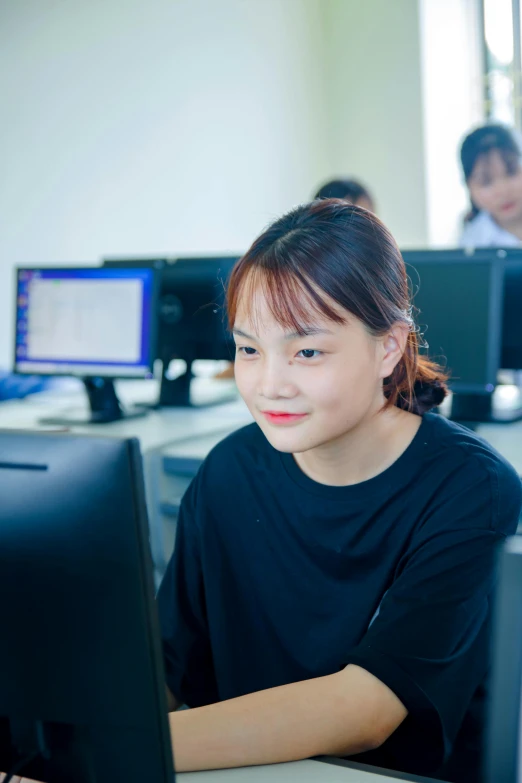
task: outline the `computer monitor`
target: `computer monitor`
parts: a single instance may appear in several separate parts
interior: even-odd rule
[[[493,630],[493,664],[491,682],[491,692],[486,750],[486,783],[522,783],[522,722],[521,718],[522,686],[522,536],[516,536],[507,540],[499,556],[499,583],[496,597]]]
[[[158,355],[164,366],[159,401],[160,406],[184,406],[194,404],[190,391],[193,362],[198,359],[223,360],[233,360],[235,351],[233,339],[226,326],[225,302],[226,288],[232,269],[240,256],[230,256],[134,259],[108,258],[103,261],[104,267],[132,269],[135,265],[147,265],[160,271],[160,281]],[[188,368],[183,375],[173,380],[168,379],[168,368],[171,360],[177,358],[184,359]]]
[[[117,378],[140,378],[151,377],[156,350],[157,275],[153,268],[118,269],[82,268],[43,268],[17,268],[16,287],[14,369],[17,373],[78,376],[83,379],[90,400],[92,423],[111,421],[132,413],[124,411],[116,396],[113,380]],[[51,423],[69,423],[74,420],[66,418]],[[131,415],[143,415],[143,411],[135,410]]]
[[[470,254],[462,250],[427,251],[404,251],[403,255],[410,281],[413,302],[415,309],[414,316],[422,337],[420,352],[441,363],[450,373],[449,385],[453,393],[452,419],[473,420],[492,417],[491,398],[496,385],[501,356],[501,337],[504,263],[493,250],[478,251]]]
[[[10,772],[20,763],[19,774],[48,783],[115,783],[173,783],[174,776],[159,625],[156,611],[142,468],[138,440],[54,433],[4,430],[0,432],[0,712],[0,770]]]

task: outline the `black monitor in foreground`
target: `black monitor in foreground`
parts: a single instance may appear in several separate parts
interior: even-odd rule
[[[42,268],[17,268],[16,281],[14,371],[18,373],[78,376],[83,380],[91,407],[89,423],[102,423],[133,415],[143,415],[143,411],[125,411],[117,398],[113,381],[118,378],[151,378],[156,351],[157,275],[152,268],[116,269],[84,268]],[[81,418],[67,417],[46,423],[83,423]]]
[[[201,359],[233,361],[235,351],[233,340],[226,326],[225,301],[227,283],[238,256],[132,259],[116,258],[104,260],[104,268],[131,269],[136,266],[147,265],[160,271],[160,294],[158,308],[158,358],[162,361],[163,371],[159,402],[161,406],[186,406],[194,403],[190,391],[193,361]],[[171,360],[176,358],[184,360],[187,366],[186,373],[173,380],[168,379],[168,368]]]
[[[449,386],[453,392],[452,418],[465,421],[495,420],[490,403],[501,364],[501,346],[504,288],[504,262],[494,250],[480,250],[470,254],[462,250],[428,251],[404,251],[403,255],[411,285],[415,319],[425,345],[421,347],[421,354],[426,353],[450,372]],[[513,411],[507,411],[504,416],[513,419]]]
[[[493,666],[491,684],[491,696],[486,751],[486,783],[521,783],[522,779],[522,618],[522,536],[516,536],[507,540],[499,558],[500,579],[497,592],[493,633]]]
[[[174,778],[159,627],[156,613],[141,460],[137,441],[51,433],[18,432],[0,431],[0,702],[0,769],[50,783],[173,783]]]

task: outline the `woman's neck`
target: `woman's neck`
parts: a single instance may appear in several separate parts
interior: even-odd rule
[[[394,407],[382,410],[373,411],[353,429],[331,442],[302,453],[294,454],[294,458],[301,469],[308,477],[320,483],[333,486],[344,486],[357,484],[375,477],[392,465],[409,446],[418,430],[422,421],[421,417]]]

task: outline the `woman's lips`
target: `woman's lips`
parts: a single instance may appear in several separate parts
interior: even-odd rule
[[[501,207],[501,211],[504,212],[510,211],[512,210],[516,207],[517,203],[518,202],[513,201],[502,205]]]
[[[280,425],[286,425],[298,422],[305,418],[309,414],[305,413],[296,414],[273,411],[260,411],[263,415],[271,424]]]

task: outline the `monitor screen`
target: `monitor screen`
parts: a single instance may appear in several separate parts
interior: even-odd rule
[[[0,431],[0,601],[0,770],[12,772],[17,765],[23,778],[56,783],[175,783],[167,710],[164,667],[154,591],[142,462],[138,440],[56,433]]]
[[[145,377],[150,374],[155,355],[155,273],[153,269],[47,268],[19,268],[17,272],[15,350],[15,372],[28,373],[115,377]]]
[[[493,392],[500,361],[500,347],[503,263],[492,253],[483,253],[476,257],[467,257],[463,251],[407,251],[403,253],[411,285],[415,320],[421,334],[421,353],[442,364],[450,373],[450,386],[454,391],[474,393]]]

